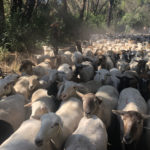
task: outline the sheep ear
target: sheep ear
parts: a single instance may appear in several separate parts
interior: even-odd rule
[[[96,99],[100,105],[102,103],[102,99],[96,96]]]
[[[125,113],[125,111],[119,110],[112,110],[112,114],[113,113],[120,116],[120,115],[124,115]]]
[[[142,118],[145,119],[149,119],[150,117],[150,115],[144,114],[142,114]]]
[[[84,94],[83,94],[78,91],[76,91],[77,95],[82,98],[83,96],[84,98]]]
[[[27,103],[29,104],[25,104],[24,107],[31,107],[32,103]]]

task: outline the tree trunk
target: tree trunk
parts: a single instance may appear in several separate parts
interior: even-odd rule
[[[68,13],[67,8],[67,0],[62,0],[63,4],[63,9],[65,14],[67,14]]]
[[[33,13],[34,7],[35,6],[35,0],[28,0],[26,1],[25,11],[24,11],[24,14],[23,17],[25,17],[26,20],[27,20],[28,23],[30,19],[32,17],[32,13]],[[24,19],[24,18],[23,19]]]
[[[4,9],[4,7],[3,0],[0,0],[0,37],[1,37],[4,30],[5,22]],[[0,38],[0,40],[1,40],[1,39]]]
[[[97,13],[98,8],[99,4],[100,1],[98,0],[97,1],[94,11],[94,15],[98,14]]]
[[[114,0],[109,0],[109,6],[108,13],[107,26],[110,27],[110,25],[112,18],[112,13],[114,2]]]
[[[80,18],[83,22],[85,9],[86,8],[86,4],[87,0],[83,0],[83,5],[82,9],[80,13]]]
[[[11,16],[15,15],[14,14],[14,13],[19,12],[21,12],[23,2],[21,1],[23,0],[11,0]]]
[[[109,0],[106,0],[101,6],[99,9],[97,14],[96,15],[100,14],[100,13],[105,5],[106,5]]]

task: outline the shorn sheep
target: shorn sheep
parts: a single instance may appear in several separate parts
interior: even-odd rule
[[[1,150],[54,150],[51,143],[50,142],[48,143],[44,143],[40,148],[38,147],[34,144],[34,140],[40,128],[41,123],[40,120],[32,119],[28,120],[27,120],[23,122],[16,132],[13,133],[0,147]]]
[[[67,138],[74,132],[78,125],[81,118],[82,118],[83,114],[82,108],[82,104],[80,100],[76,98],[72,97],[67,101],[63,103],[60,107],[56,113],[57,114],[50,112],[52,113],[44,114],[41,118],[41,127],[35,139],[35,144],[38,146],[42,146],[43,144],[44,143],[49,141],[50,140],[54,143],[55,147],[59,150],[61,150],[62,147]]]
[[[138,90],[133,88],[127,88],[123,90],[122,91],[119,98],[117,110],[113,110],[113,114],[114,113],[120,116],[120,129],[121,141],[123,141],[122,148],[123,146],[123,149],[127,148],[127,149],[132,147],[132,149],[136,149],[138,148],[138,144],[140,140],[140,138],[142,134],[143,129],[143,125],[144,119],[146,119],[150,117],[150,116],[146,115],[147,111],[147,105],[144,99]]]
[[[118,101],[119,95],[117,91],[114,87],[107,85],[100,87],[96,94],[91,93],[85,94],[83,94],[79,92],[76,93],[82,98],[83,102],[83,109],[85,116],[89,117],[94,114],[95,115],[102,119],[107,129],[110,125],[111,121],[112,109],[115,109],[117,107],[117,103]]]
[[[34,90],[39,87],[39,83],[38,78],[36,75],[31,75],[33,76],[23,76],[19,78],[19,79],[14,86],[14,89],[16,93],[19,93],[25,96],[27,100],[29,98],[30,98],[31,95]]]
[[[31,117],[32,118],[40,119],[41,116],[46,113],[50,112],[54,112],[56,109],[55,98],[53,96],[49,96],[47,93],[47,90],[43,89],[39,89],[33,93],[31,99],[32,101],[29,103],[25,105],[25,107],[30,106],[32,106],[32,110]]]
[[[16,95],[12,95],[8,97],[6,97],[2,99],[1,98],[0,105],[0,128],[3,129],[4,127],[4,130],[1,130],[0,139],[2,140],[0,140],[1,142],[9,135],[8,130],[11,129],[10,132],[15,131],[25,119],[26,115],[26,112],[24,108],[24,105],[26,101],[25,97],[19,94],[14,94]],[[4,136],[5,138],[2,137]]]
[[[97,116],[93,115],[92,116],[91,118],[83,117],[80,121],[78,127],[75,131],[67,140],[65,146],[65,150],[107,150],[107,134],[106,129],[104,124]]]

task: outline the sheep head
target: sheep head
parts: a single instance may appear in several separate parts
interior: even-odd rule
[[[143,128],[143,124],[144,120],[150,118],[150,115],[141,114],[141,113],[134,111],[125,111],[117,110],[113,110],[112,112],[117,115],[119,115],[123,124],[123,127],[121,131],[122,139],[120,139],[124,142],[122,143],[129,144],[130,144],[134,142],[134,141],[138,141],[142,133]]]
[[[90,117],[92,116],[90,115],[96,114],[97,109],[99,109],[99,105],[100,105],[102,101],[99,97],[95,96],[95,94],[91,93],[85,94],[79,93],[81,92],[76,92],[78,96],[80,96],[82,99],[83,103],[83,107],[84,115],[89,118]]]
[[[32,91],[36,89],[40,83],[39,84],[38,76],[34,75],[33,75],[29,77],[29,90]]]
[[[42,146],[45,142],[47,142],[57,136],[58,136],[59,132],[61,132],[62,127],[63,125],[61,120],[59,116],[54,113],[50,112],[51,113],[45,114],[41,117],[41,126],[39,131],[35,139],[35,143],[38,147]]]
[[[32,105],[32,109],[31,118],[37,119],[41,119],[39,118],[44,114],[48,113],[49,112],[48,108],[45,103],[44,103],[40,101],[37,101],[31,104]]]

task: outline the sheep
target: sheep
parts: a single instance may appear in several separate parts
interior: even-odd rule
[[[112,82],[112,85],[117,89],[118,89],[120,81],[117,77],[118,76],[122,75],[121,74],[121,72],[116,68],[112,68],[110,71],[111,78]]]
[[[48,74],[48,73],[51,68],[51,64],[50,66],[51,61],[49,59],[45,59],[45,61],[40,63],[40,64],[37,65],[32,68],[33,72],[33,74],[39,76],[37,77],[41,77],[47,74]]]
[[[63,79],[64,78],[68,79],[66,80],[71,80],[73,76],[73,72],[71,66],[67,64],[62,64],[62,65],[58,67],[57,71],[59,72],[58,75],[58,77]]]
[[[86,82],[93,79],[94,75],[94,68],[91,62],[87,61],[83,62],[81,64],[77,64],[76,67],[76,69],[80,77],[80,79],[81,81]]]
[[[14,91],[13,86],[17,79],[18,79],[19,75],[15,74],[11,74],[7,75],[4,79],[0,79],[0,97],[7,96],[14,93]]]
[[[122,72],[123,72],[130,69],[130,67],[128,63],[126,61],[122,60],[118,60],[117,64],[116,65],[118,69]]]
[[[112,109],[116,108],[119,96],[118,92],[114,87],[107,85],[100,87],[96,93],[96,94],[91,93],[85,94],[83,94],[79,92],[76,93],[82,98],[83,102],[83,107],[84,115],[88,117],[89,117],[94,114],[95,115],[96,115],[101,119],[102,119],[107,129],[110,125],[111,121]]]
[[[96,75],[94,76],[94,80],[97,81],[101,82],[103,85],[112,85],[113,83],[111,79],[111,75],[109,71],[105,69],[101,69],[97,71],[96,70]]]
[[[106,129],[104,124],[97,116],[93,115],[91,116],[93,117],[89,118],[83,117],[80,121],[78,127],[73,133],[67,140],[65,144],[65,150],[89,150],[107,150],[107,143],[108,139],[107,138],[107,134]]]
[[[107,55],[101,55],[100,59],[99,57],[101,66],[103,69],[108,69],[109,70],[115,67],[114,66],[112,59],[110,59],[112,58]]]
[[[12,127],[12,130],[15,131],[25,119],[26,115],[26,110],[25,112],[24,105],[26,100],[25,97],[19,94],[14,94],[16,95],[12,95],[8,97],[6,97],[2,99],[1,98],[0,105],[0,121],[1,119],[0,123],[2,121],[4,121],[4,125],[7,124]],[[8,129],[7,129],[3,131],[2,130],[0,135],[4,135],[6,134]],[[0,124],[0,128],[3,128],[2,124]],[[4,138],[0,136],[0,140],[2,138]]]
[[[34,144],[34,140],[40,128],[41,123],[40,120],[30,119],[31,120],[27,120],[23,122],[16,132],[15,132],[3,143],[2,144],[0,147],[1,150],[21,150],[19,149],[24,150],[54,150],[51,143],[45,143],[39,148]]]
[[[72,65],[73,64],[72,59],[72,53],[69,51],[65,51],[64,53],[57,56],[59,60],[60,64],[67,64]]]
[[[147,150],[149,150],[150,148],[150,141],[149,143],[150,135],[150,119],[148,119],[146,123],[146,131],[145,138]],[[150,98],[147,102],[148,108],[148,113],[150,116]]]
[[[57,99],[60,99],[64,101],[68,99],[68,98],[74,96],[72,97],[76,97],[76,90],[78,90],[83,93],[88,93],[89,91],[89,89],[83,85],[81,84],[76,83],[72,81],[63,80],[65,81],[61,83],[60,82],[59,89],[57,95]]]
[[[54,144],[57,149],[60,150],[62,149],[62,146],[68,137],[74,132],[77,127],[80,120],[83,116],[82,103],[79,99],[72,97],[67,101],[62,103],[62,104],[56,113],[52,113],[44,114],[41,118],[41,127],[35,139],[35,144],[38,146],[42,146],[43,144],[44,143],[49,141],[49,140],[53,141]]]
[[[138,87],[138,82],[139,78],[138,80],[138,75],[135,71],[129,70],[127,71],[124,72],[124,73],[119,76],[116,77],[120,80],[120,83],[118,87],[118,91],[120,92],[125,88],[131,87],[136,88]]]
[[[82,52],[77,51],[73,53],[71,58],[73,63],[74,64],[78,64],[82,63],[84,57],[83,56],[81,53]]]
[[[56,110],[55,99],[53,96],[48,96],[47,91],[48,90],[43,89],[39,89],[35,91],[32,95],[31,102],[25,105],[25,107],[30,106],[32,106],[32,109],[31,118],[38,119],[40,119],[41,116],[46,113],[50,112],[54,112]]]
[[[16,93],[19,93],[25,96],[26,99],[30,98],[31,94],[35,89],[36,91],[36,89],[39,85],[38,77],[35,75],[31,75],[33,76],[23,76],[19,78],[19,79],[14,86],[14,89]]]
[[[133,149],[136,149],[138,145],[138,143],[142,134],[143,126],[143,121],[146,119],[150,117],[150,116],[146,115],[147,111],[147,105],[144,99],[138,90],[133,88],[127,88],[121,91],[123,92],[120,93],[117,110],[113,110],[113,113],[119,116],[120,124],[120,132],[122,144],[123,150],[126,146],[127,148],[131,146],[131,144],[133,145]]]
[[[96,93],[99,88],[103,85],[101,82],[93,80],[92,80],[85,82],[81,82],[80,84],[88,89],[88,91],[92,93]]]

